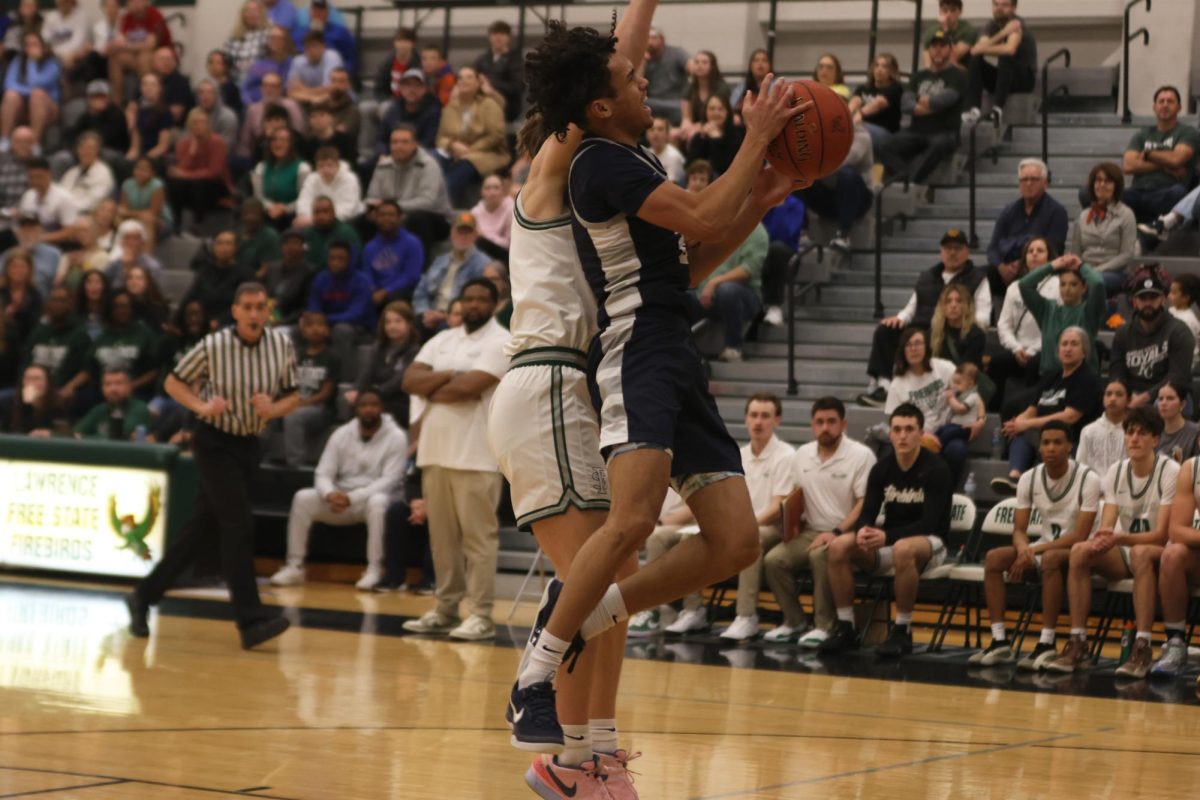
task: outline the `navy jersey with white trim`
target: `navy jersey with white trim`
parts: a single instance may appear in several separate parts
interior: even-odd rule
[[[687,292],[690,282],[685,241],[679,233],[651,224],[635,216],[645,201],[668,178],[665,168],[650,150],[596,137],[586,138],[572,161],[569,182],[573,232],[583,269],[598,304],[600,330],[606,330],[614,318],[631,315],[643,308],[661,310],[688,319]]]

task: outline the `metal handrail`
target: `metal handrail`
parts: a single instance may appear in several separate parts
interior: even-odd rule
[[[1048,87],[1049,66],[1053,62],[1060,59],[1064,60],[1064,66],[1069,68],[1071,64],[1071,53],[1069,48],[1061,48],[1044,61],[1041,70],[1041,109],[1042,159],[1049,170],[1048,125],[1049,106],[1048,101],[1050,93]]]
[[[982,119],[970,123],[968,139],[969,197],[969,247],[973,250],[979,246],[979,239],[977,233],[977,162],[978,158],[976,136],[978,126]],[[998,150],[994,144],[983,153],[992,159],[993,166],[998,163]]]
[[[1123,19],[1123,57],[1122,61],[1123,105],[1122,122],[1128,125],[1132,120],[1129,98],[1130,51],[1129,43],[1138,36],[1142,37],[1144,46],[1148,46],[1150,38],[1149,32],[1144,26],[1137,31],[1130,33],[1130,19],[1132,9],[1144,2],[1147,14],[1151,11],[1151,0],[1130,0],[1125,7]]]
[[[893,185],[902,184],[907,191],[910,184],[906,177],[894,176],[881,185],[875,195],[874,201],[875,227],[874,258],[874,278],[875,302],[874,319],[880,319],[884,318],[884,307],[882,299],[882,243],[885,225],[890,227],[890,223],[899,220],[906,229],[908,216],[901,211],[885,219],[882,211],[884,194]]]
[[[797,301],[809,292],[815,289],[819,292],[821,283],[813,280],[797,290],[796,279],[803,256],[816,250],[818,264],[823,263],[824,249],[820,244],[809,242],[800,247],[788,263],[787,294],[786,292],[788,337],[787,342],[787,361],[788,365],[787,392],[788,396],[797,396],[799,387],[795,369],[795,347],[796,343],[795,324],[795,306]]]
[[[920,67],[920,50],[922,15],[922,0],[908,0],[914,3],[915,9],[914,22],[912,66],[912,73],[916,73]],[[868,34],[868,69],[874,61],[877,47],[879,15],[879,0],[872,0],[870,22]]]

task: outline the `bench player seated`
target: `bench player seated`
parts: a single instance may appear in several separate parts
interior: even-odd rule
[[[1158,591],[1167,639],[1159,658],[1150,670],[1150,676],[1166,678],[1177,676],[1188,667],[1188,649],[1185,637],[1185,629],[1191,590],[1200,585],[1200,531],[1195,528],[1194,519],[1200,504],[1200,457],[1195,457],[1184,463],[1178,475],[1177,490],[1171,509],[1167,543],[1159,561]]]
[[[1071,437],[1069,424],[1060,420],[1051,420],[1042,427],[1039,437],[1039,453],[1043,463],[1023,473],[1019,479],[1012,545],[990,549],[985,560],[985,592],[991,625],[992,640],[987,648],[972,655],[968,664],[986,666],[1013,662],[1015,653],[1005,631],[1006,581],[1015,583],[1040,571],[1042,583],[1042,627],[1038,645],[1017,664],[1018,668],[1036,671],[1043,669],[1056,658],[1055,635],[1057,619],[1061,610],[1065,571],[1068,565],[1072,546],[1087,539],[1094,526],[1101,495],[1101,479],[1093,470],[1071,459]],[[1030,520],[1034,508],[1041,518],[1037,539],[1030,539]]]
[[[1134,577],[1134,599],[1138,633],[1132,656],[1117,672],[1124,676],[1143,678],[1151,666],[1150,634],[1154,619],[1157,583],[1154,568],[1166,542],[1171,506],[1174,499],[1179,465],[1168,456],[1156,452],[1163,428],[1162,418],[1149,406],[1129,410],[1123,425],[1127,457],[1110,467],[1102,481],[1103,503],[1099,528],[1091,539],[1075,543],[1070,550],[1068,577],[1068,597],[1071,625],[1070,639],[1058,657],[1046,666],[1050,670],[1068,673],[1085,666],[1088,655],[1086,628],[1092,600],[1092,574],[1099,575],[1109,583]],[[1135,570],[1134,552],[1139,563]]]
[[[911,403],[902,403],[889,416],[889,437],[895,452],[874,465],[869,473],[862,513],[851,532],[838,536],[828,545],[827,562],[828,581],[836,607],[837,622],[830,636],[820,645],[820,653],[840,652],[858,646],[853,613],[855,570],[871,574],[883,574],[894,567],[895,623],[888,639],[876,648],[877,656],[896,657],[912,652],[911,621],[921,574],[942,564],[946,554],[944,539],[950,525],[952,490],[949,469],[943,459],[920,446],[925,422],[923,411]],[[882,511],[885,521],[881,527],[876,523]]]

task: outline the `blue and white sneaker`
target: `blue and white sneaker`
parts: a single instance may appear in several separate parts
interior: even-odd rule
[[[532,752],[555,754],[560,753],[564,746],[564,734],[557,717],[556,693],[550,682],[534,683],[524,689],[519,688],[519,683],[514,682],[506,714],[506,718],[511,726],[511,745],[517,749]]]
[[[1159,659],[1152,667],[1150,671],[1150,677],[1176,677],[1186,669],[1188,661],[1187,646],[1182,638],[1170,638],[1164,645]]]

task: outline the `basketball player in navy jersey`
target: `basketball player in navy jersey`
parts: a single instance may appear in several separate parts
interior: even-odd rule
[[[558,748],[563,740],[550,688],[559,666],[588,640],[626,619],[630,613],[668,602],[740,571],[759,555],[757,526],[743,476],[739,448],[726,430],[708,388],[703,363],[691,340],[687,292],[713,271],[747,236],[766,213],[802,184],[762,164],[767,145],[791,119],[812,105],[794,102],[791,87],[767,78],[762,94],[747,94],[742,115],[747,129],[744,143],[727,172],[705,190],[692,194],[669,182],[659,160],[638,142],[653,120],[645,101],[647,84],[634,63],[616,51],[614,36],[552,22],[547,38],[525,61],[532,105],[550,135],[564,136],[572,123],[587,133],[572,163],[568,187],[575,241],[587,280],[597,301],[600,331],[588,353],[594,399],[600,408],[600,445],[608,465],[611,507],[606,523],[579,549],[566,584],[552,584],[541,607],[508,708],[516,744]],[[691,507],[701,531],[637,574],[613,584],[617,570],[652,532],[669,484]]]

